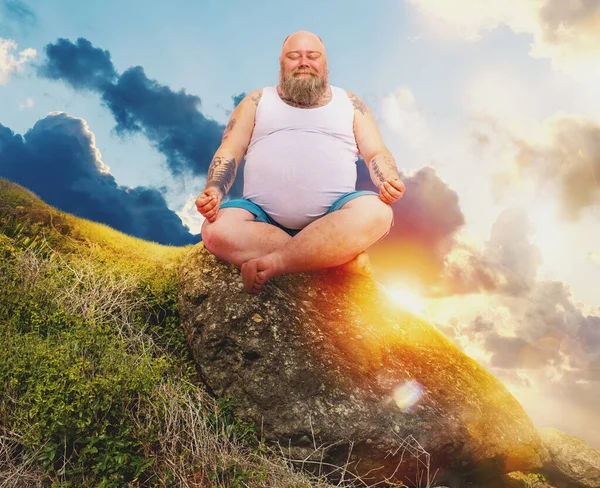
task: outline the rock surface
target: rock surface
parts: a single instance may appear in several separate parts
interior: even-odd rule
[[[269,441],[280,443],[283,452],[292,459],[305,460],[304,467],[318,466],[322,473],[330,465],[343,466],[369,484],[386,479],[401,481],[410,486],[427,486],[427,480],[453,488],[472,486],[494,488],[503,474],[515,470],[528,471],[540,467],[548,458],[537,433],[521,406],[500,382],[450,342],[434,326],[392,305],[377,284],[363,276],[341,274],[331,270],[282,276],[268,282],[258,296],[246,294],[237,267],[219,260],[199,245],[191,250],[180,267],[180,317],[188,344],[206,383],[215,393],[231,397],[242,416],[255,422]],[[332,468],[332,479],[340,475]]]
[[[600,451],[592,448],[584,440],[574,437],[552,428],[538,429],[542,442],[551,456],[548,471],[558,488],[600,488]]]

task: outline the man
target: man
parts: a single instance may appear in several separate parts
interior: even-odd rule
[[[246,291],[256,294],[267,280],[284,273],[300,272],[344,265],[360,269],[369,266],[365,250],[386,235],[394,221],[390,204],[401,198],[405,190],[392,155],[383,142],[374,118],[364,103],[354,94],[328,84],[327,56],[322,40],[310,31],[299,31],[285,38],[280,57],[280,84],[276,87],[267,87],[249,93],[234,110],[224,132],[222,143],[216,152],[209,168],[206,187],[196,200],[197,209],[205,218],[201,233],[205,247],[216,256],[240,267]],[[370,176],[380,192],[355,191],[356,163],[359,152],[369,168]],[[220,204],[233,183],[244,154],[245,162],[243,198]]]

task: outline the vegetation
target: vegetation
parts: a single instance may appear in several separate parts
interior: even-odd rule
[[[245,487],[326,488],[334,486],[322,478],[294,469],[294,463],[265,443],[255,426],[238,418],[230,399],[210,397],[201,385],[179,326],[177,265],[189,248],[163,246],[122,234],[110,228],[57,211],[21,187],[0,178],[0,438],[0,487],[163,487],[240,488]],[[326,466],[340,474],[337,486],[366,486],[362,481],[349,475],[344,467]],[[301,466],[314,465],[313,461],[303,460]]]
[[[55,210],[24,189],[0,179],[0,405],[0,486],[105,487],[138,486],[232,487],[327,487],[326,482],[295,472],[287,462],[267,448],[253,425],[239,420],[229,399],[214,399],[207,394],[197,380],[194,364],[188,355],[178,318],[177,264],[188,248],[162,246],[121,234],[105,226],[82,220]]]

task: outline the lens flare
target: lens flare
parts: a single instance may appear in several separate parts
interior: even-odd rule
[[[411,410],[419,401],[423,395],[424,389],[422,385],[417,380],[410,380],[396,386],[393,390],[392,396],[396,404],[402,411],[407,412]]]

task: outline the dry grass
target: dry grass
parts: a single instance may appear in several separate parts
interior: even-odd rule
[[[84,317],[92,322],[109,324],[130,353],[141,359],[146,356],[168,354],[140,322],[140,312],[148,309],[147,299],[139,289],[140,281],[146,279],[157,281],[173,278],[180,260],[189,248],[163,246],[127,236],[106,226],[58,212],[18,186],[0,179],[0,204],[15,215],[39,225],[52,244],[52,259],[44,258],[34,252],[22,252],[18,257],[20,288],[26,290],[38,286],[49,275],[53,276],[52,286],[46,290],[47,297],[66,308],[70,313]],[[270,488],[327,488],[343,486],[405,486],[383,482],[371,484],[349,472],[349,462],[342,466],[334,466],[323,461],[326,451],[334,446],[314,445],[314,451],[304,459],[294,459],[284,447],[251,442],[220,414],[218,401],[211,397],[200,387],[189,383],[189,378],[182,373],[179,377],[171,376],[160,382],[148,398],[140,399],[137,409],[130,411],[126,422],[148,434],[147,438],[154,440],[145,447],[147,456],[155,461],[148,471],[159,481],[152,485],[203,488],[261,487]],[[38,453],[29,451],[26,457],[21,439],[22,433],[5,431],[0,425],[0,488],[48,486],[48,476],[41,472],[35,461]],[[419,486],[431,486],[428,455],[413,437],[399,439],[396,454],[400,453],[402,462],[415,461],[423,466],[423,479],[413,481]]]
[[[369,473],[363,478],[348,472],[348,464],[337,466],[323,461],[324,454],[332,445],[315,446],[314,452],[304,459],[294,459],[280,446],[268,446],[261,444],[260,449],[250,449],[245,442],[232,436],[231,425],[219,421],[218,407],[215,401],[202,390],[189,391],[176,384],[163,384],[158,388],[156,399],[143,410],[136,413],[134,420],[139,427],[148,429],[161,424],[158,437],[157,461],[153,467],[155,476],[164,480],[170,473],[175,476],[177,486],[188,488],[230,488],[234,486],[256,488],[315,488],[350,487],[407,487],[403,484],[390,481],[382,481],[372,484],[366,481]],[[400,464],[416,460],[422,464],[428,480],[422,480],[417,486],[432,487],[429,477],[429,456],[413,437],[400,440],[396,453],[402,452]],[[335,485],[327,480],[338,479]]]
[[[19,433],[7,431],[0,426],[0,487],[4,488],[31,487],[35,487],[42,486],[43,473],[39,469],[34,460],[34,456],[25,457],[23,456]]]

